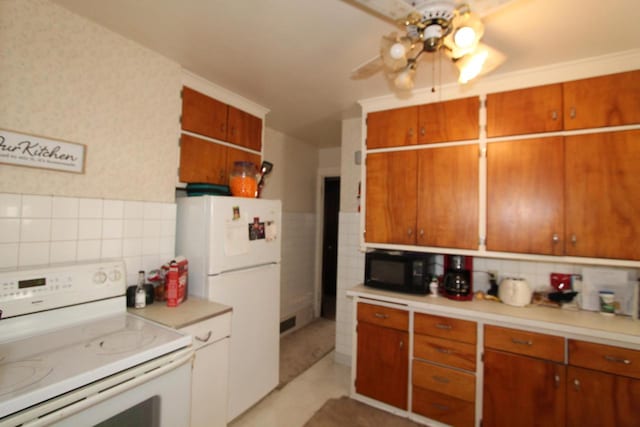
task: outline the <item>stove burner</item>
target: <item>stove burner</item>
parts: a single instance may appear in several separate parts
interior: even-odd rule
[[[2,380],[0,383],[0,396],[29,386],[43,379],[52,372],[52,368],[43,365],[40,360],[25,360],[0,364],[0,376]]]
[[[108,355],[121,353],[125,353],[145,347],[154,342],[157,338],[155,334],[146,334],[140,331],[122,331],[100,337],[90,342],[85,347],[91,349],[98,355]]]

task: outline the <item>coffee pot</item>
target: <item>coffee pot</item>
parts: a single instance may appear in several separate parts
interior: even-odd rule
[[[444,295],[448,298],[456,300],[471,300],[473,296],[471,273],[472,258],[459,255],[445,255]]]

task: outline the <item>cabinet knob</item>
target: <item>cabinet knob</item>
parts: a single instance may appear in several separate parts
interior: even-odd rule
[[[573,380],[573,385],[575,390],[580,390],[581,387],[581,383],[580,382],[577,378]]]
[[[421,136],[425,136],[426,132],[425,128],[423,127],[421,127],[420,130],[420,134]]]
[[[559,235],[556,233],[555,232],[552,236],[552,241],[555,245],[556,244],[560,241]]]
[[[221,124],[220,127],[220,131],[223,133],[227,132],[226,131],[226,126],[225,124]]]
[[[556,388],[560,387],[560,381],[561,379],[559,374],[555,374],[554,377],[554,384]]]
[[[576,245],[577,241],[577,236],[574,234],[572,234],[571,237],[571,243],[574,245]]]
[[[571,119],[574,119],[576,116],[576,108],[571,106],[569,115]]]
[[[424,235],[424,229],[420,229],[419,232],[420,237],[423,237]]]
[[[407,235],[410,236],[411,236],[413,232],[412,229],[413,228],[408,228],[407,231]]]
[[[402,349],[404,346],[404,340],[400,340],[399,345],[400,348]]]
[[[407,133],[408,137],[412,137],[414,135],[414,131],[413,128],[409,128]]]
[[[558,113],[555,109],[553,112],[552,110],[551,117],[553,121],[554,119],[554,121],[558,119]]]

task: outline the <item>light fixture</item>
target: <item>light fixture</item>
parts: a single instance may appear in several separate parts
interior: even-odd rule
[[[460,58],[455,60],[455,64],[459,71],[459,82],[464,84],[480,75],[490,72],[499,66],[505,59],[504,55],[492,48],[484,44],[479,43],[475,50],[467,54]]]
[[[417,61],[424,52],[431,53],[442,51],[448,56],[460,71],[459,82],[464,84],[477,76],[486,73],[504,61],[504,56],[480,42],[484,32],[484,26],[479,16],[470,10],[469,6],[465,4],[458,5],[454,0],[425,0],[412,2],[393,0],[355,0],[364,6],[393,18],[405,28],[406,33],[403,37],[393,33],[382,38],[380,56],[385,67],[387,77],[392,80],[397,88],[405,90],[413,87],[413,79],[417,66]],[[361,69],[370,69],[369,63],[364,63]],[[500,4],[506,0],[497,0]],[[401,15],[407,18],[398,19]]]

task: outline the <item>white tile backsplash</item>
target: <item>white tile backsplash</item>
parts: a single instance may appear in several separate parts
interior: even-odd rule
[[[0,193],[0,218],[16,218],[21,216],[22,196],[18,194]]]
[[[0,218],[0,243],[9,243],[13,242],[18,243],[20,236],[20,219],[14,218]]]
[[[43,196],[0,193],[0,268],[15,268],[21,266],[115,258],[124,258],[128,269],[127,278],[130,284],[135,283],[138,269],[156,269],[175,256],[175,231],[176,203],[166,203],[52,196]]]
[[[24,195],[22,197],[21,217],[26,218],[50,218],[52,211],[52,196]]]

